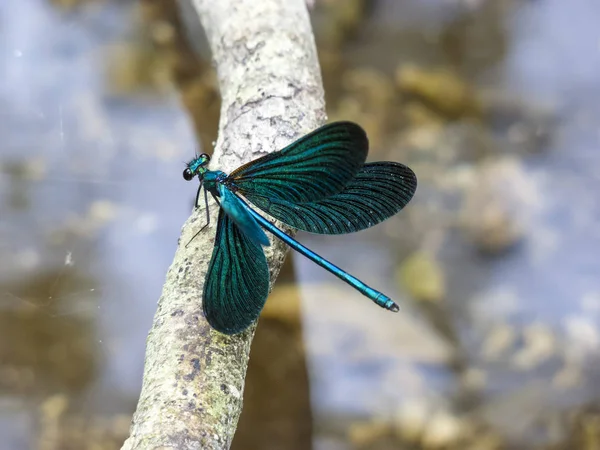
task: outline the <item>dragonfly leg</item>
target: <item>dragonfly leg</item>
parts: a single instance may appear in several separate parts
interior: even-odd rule
[[[194,205],[195,205],[195,208],[198,208],[200,205],[198,203],[200,197],[200,193],[203,186],[201,181],[200,184],[198,188],[196,197]]]
[[[206,222],[205,224],[188,242],[185,247],[187,248],[187,247],[203,230],[209,226],[210,222],[210,214],[208,206],[208,200],[207,191],[208,190],[204,189],[204,199],[206,215]],[[201,184],[198,190],[195,204],[197,209],[199,207],[198,202],[201,188],[202,190],[202,186]]]
[[[204,199],[206,215],[206,224],[201,228],[200,232],[204,230],[210,223],[210,214],[208,204],[207,190],[205,188],[204,190]]]
[[[217,196],[213,194],[211,194],[216,203],[220,206],[221,206],[221,204],[218,196]]]

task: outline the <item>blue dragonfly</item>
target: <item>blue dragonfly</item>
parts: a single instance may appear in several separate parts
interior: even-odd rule
[[[244,331],[259,317],[267,298],[269,289],[269,270],[262,246],[269,246],[270,242],[264,230],[274,235],[289,246],[353,287],[381,307],[394,312],[399,310],[398,305],[387,296],[364,283],[305,247],[251,208],[248,203],[287,225],[296,229],[319,234],[342,234],[354,232],[374,226],[399,212],[413,197],[417,184],[415,173],[403,164],[392,162],[365,163],[368,150],[368,141],[365,131],[353,122],[335,122],[321,127],[297,140],[283,149],[252,161],[236,169],[229,175],[221,171],[208,170],[210,155],[203,154],[189,162],[183,173],[184,179],[190,181],[197,176],[200,182],[195,202],[196,208],[203,188],[204,202],[208,206],[207,192],[211,194],[220,207],[214,248],[203,290],[203,312],[210,325],[223,334],[234,334]],[[207,206],[207,222],[198,233],[209,225],[210,219]]]

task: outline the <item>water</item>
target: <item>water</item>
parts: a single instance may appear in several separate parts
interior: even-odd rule
[[[196,191],[181,179],[182,163],[194,155],[195,139],[192,125],[173,92],[163,95],[114,96],[105,76],[111,47],[132,34],[133,11],[132,4],[92,2],[67,15],[41,0],[4,0],[0,5],[0,336],[1,449],[39,448],[40,416],[50,423],[54,409],[41,407],[50,395],[66,393],[70,408],[84,416],[129,414],[135,406],[141,382],[145,340],[181,227],[192,206]],[[522,3],[502,21],[504,53],[486,55],[497,64],[481,64],[471,55],[462,59],[466,71],[481,84],[524,99],[525,104],[553,104],[560,119],[547,146],[519,157],[534,196],[526,239],[512,251],[497,259],[478,256],[459,233],[447,230],[439,254],[447,279],[447,320],[454,325],[471,364],[489,375],[484,394],[508,396],[534,375],[516,370],[511,352],[492,363],[481,356],[481,344],[494,324],[506,321],[519,330],[534,322],[545,324],[558,341],[549,363],[534,374],[550,381],[568,356],[589,373],[582,361],[596,361],[599,342],[600,311],[598,205],[599,88],[596,81],[600,66],[599,7],[591,0]],[[378,309],[301,258],[295,258],[295,278],[301,281],[303,332],[292,336],[303,351],[296,367],[309,373],[295,396],[308,398],[320,440],[345,441],[339,424],[373,415],[391,417],[409,397],[448,398],[457,382],[449,367],[454,346],[434,333],[428,317],[397,282],[396,267],[409,248],[426,244],[391,240],[380,227],[355,236],[327,238],[299,234],[303,243],[403,303],[399,316]],[[380,3],[356,40],[345,49],[352,64],[373,64],[384,72],[393,70],[404,55],[424,53],[423,60],[440,62],[452,59],[422,37],[409,44],[400,42],[396,36],[417,35],[422,25],[430,34],[458,15],[434,2],[410,4],[405,8],[390,1]],[[527,407],[571,408],[589,398],[594,377],[583,377],[574,390],[565,389],[561,395],[523,398]],[[520,418],[511,402],[496,409],[484,402],[486,417],[510,436]],[[303,412],[293,423],[311,423],[311,411]],[[268,350],[268,331],[260,347]],[[74,429],[83,425],[69,422]]]
[[[141,385],[144,343],[181,225],[191,209],[194,193],[181,190],[181,162],[194,154],[193,131],[174,97],[121,100],[111,96],[105,78],[108,47],[126,36],[132,16],[131,5],[92,4],[72,14],[62,14],[44,1],[2,2],[0,16],[3,26],[0,65],[1,136],[2,240],[0,274],[2,315],[24,321],[26,329],[2,329],[2,341],[23,352],[35,352],[37,361],[52,349],[53,342],[64,352],[65,363],[47,367],[34,368],[36,380],[23,388],[21,408],[34,418],[37,412],[29,397],[65,391],[78,393],[73,399],[85,412],[131,412]],[[28,358],[11,357],[14,352],[0,354],[2,365],[18,371],[28,370]],[[39,333],[43,323],[51,341],[25,339],[29,335]],[[86,366],[85,375],[72,378],[70,363]],[[83,361],[78,350],[67,339],[80,340],[87,353]],[[1,390],[14,391],[14,386],[8,383]],[[46,385],[42,381],[49,377],[54,379]],[[35,347],[28,349],[23,341]]]

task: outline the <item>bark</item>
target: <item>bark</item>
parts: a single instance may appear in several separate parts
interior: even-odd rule
[[[176,448],[181,449],[222,449],[230,447],[242,407],[244,382],[254,327],[239,335],[225,336],[211,329],[202,314],[201,296],[209,260],[212,253],[217,207],[211,202],[211,228],[195,239],[186,250],[185,245],[205,220],[205,210],[196,210],[184,226],[174,260],[169,270],[147,342],[143,386],[128,438],[122,449]],[[325,120],[323,89],[312,30],[304,0],[193,0],[193,4],[208,37],[218,75],[222,99],[219,133],[211,168],[228,172],[246,162],[281,148],[303,134],[323,124]],[[278,241],[266,250],[273,282],[284,260],[286,247]]]

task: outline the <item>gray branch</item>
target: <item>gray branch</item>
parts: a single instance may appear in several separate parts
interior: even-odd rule
[[[174,260],[169,270],[147,342],[143,386],[128,438],[122,449],[176,448],[181,449],[224,449],[230,447],[241,410],[245,376],[254,327],[239,335],[226,336],[212,330],[202,315],[202,289],[213,247],[217,207],[211,203],[211,228],[195,239],[186,250],[185,245],[205,220],[205,210],[196,210],[184,225]],[[323,90],[315,46],[305,0],[193,0],[194,7],[206,32],[218,74],[222,98],[219,135],[211,167],[228,172],[242,164],[283,146],[325,122]],[[286,247],[275,241],[267,250],[272,283],[284,260]],[[186,184],[182,189],[195,188]]]

